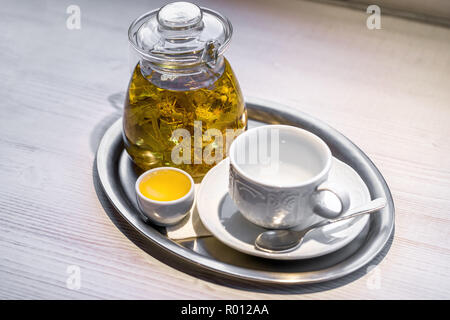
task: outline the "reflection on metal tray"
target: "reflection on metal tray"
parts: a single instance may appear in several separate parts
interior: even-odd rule
[[[384,247],[393,231],[394,223],[394,205],[390,191],[380,172],[363,152],[347,138],[326,124],[303,113],[272,102],[262,101],[255,99],[247,99],[249,126],[278,123],[297,126],[310,131],[322,138],[329,146],[334,156],[352,167],[366,183],[372,198],[385,196],[388,205],[378,214],[371,216],[370,221],[356,239],[339,250],[320,257],[303,260],[285,261],[275,261],[249,256],[231,249],[212,237],[175,242],[166,237],[164,228],[159,228],[144,222],[133,206],[134,197],[127,196],[124,186],[127,178],[126,166],[120,164],[125,151],[122,141],[122,127],[120,119],[110,127],[103,137],[97,153],[97,167],[100,180],[105,192],[112,203],[125,220],[145,237],[166,250],[169,255],[226,276],[262,282],[297,284],[320,282],[335,279],[346,275],[369,263]]]

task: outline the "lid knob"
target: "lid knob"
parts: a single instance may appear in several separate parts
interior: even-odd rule
[[[158,11],[157,16],[158,23],[163,27],[169,29],[189,29],[196,26],[201,22],[202,18],[202,12],[200,8],[196,5],[188,2],[174,2],[168,4],[164,6]]]

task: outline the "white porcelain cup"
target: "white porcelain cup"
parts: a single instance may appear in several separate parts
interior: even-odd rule
[[[271,229],[282,229],[296,227],[306,227],[319,220],[335,218],[347,211],[350,205],[349,194],[339,186],[332,185],[327,181],[332,161],[332,154],[326,143],[315,135],[307,131],[296,127],[284,125],[267,125],[248,130],[237,137],[230,146],[229,154],[230,160],[229,193],[234,202],[244,217],[254,224]]]

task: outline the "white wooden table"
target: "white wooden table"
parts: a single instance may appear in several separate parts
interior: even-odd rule
[[[123,95],[129,78],[127,31],[130,22],[140,14],[161,5],[163,1],[110,2],[106,1],[15,1],[5,0],[0,8],[0,298],[60,298],[132,298],[145,299],[162,298],[295,299],[450,298],[450,28],[382,15],[382,30],[367,30],[365,12],[326,4],[288,0],[272,2],[248,1],[198,2],[228,16],[234,24],[235,35],[227,55],[246,95],[277,101],[306,112],[327,122],[354,141],[372,158],[390,185],[396,206],[396,223],[395,236],[385,257],[371,263],[376,268],[364,268],[349,276],[333,282],[300,287],[267,286],[217,280],[194,270],[183,272],[187,267],[176,262],[137,235],[110,207],[96,180],[94,164],[96,148],[105,130],[121,113]],[[66,9],[71,3],[81,7],[81,30],[68,30]],[[81,273],[81,286],[77,291],[67,287],[68,266],[79,266]]]

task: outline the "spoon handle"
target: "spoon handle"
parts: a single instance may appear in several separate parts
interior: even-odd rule
[[[385,207],[386,205],[386,199],[384,198],[376,198],[366,204],[353,209],[350,209],[349,212],[350,214],[345,215],[345,216],[334,219],[328,220],[323,221],[313,226],[314,229],[320,227],[341,221],[354,218],[365,214],[372,213],[376,211]]]

